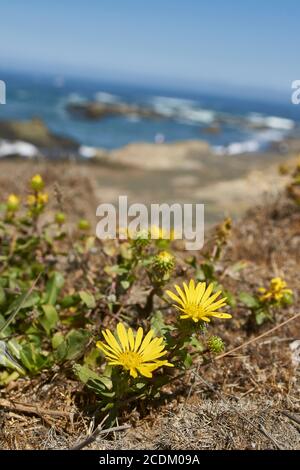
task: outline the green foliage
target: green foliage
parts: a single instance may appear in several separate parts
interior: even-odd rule
[[[94,394],[102,411],[109,412],[111,421],[130,403],[161,399],[178,372],[182,373],[205,359],[208,354],[221,352],[224,347],[223,341],[217,336],[209,334],[204,321],[180,320],[178,313],[166,299],[164,293],[168,282],[185,273],[200,281],[205,281],[207,285],[213,282],[215,291],[222,290],[232,308],[237,304],[233,294],[225,291],[219,282],[225,269],[222,263],[222,257],[227,245],[231,224],[228,219],[219,227],[201,261],[196,256],[188,260],[178,259],[172,254],[173,240],[165,239],[157,228],[151,228],[159,237],[153,241],[141,231],[130,235],[127,240],[99,242],[90,234],[90,223],[84,219],[79,220],[70,231],[63,228],[67,219],[62,202],[58,198],[55,211],[49,214],[47,206],[48,200],[44,182],[40,175],[36,175],[30,180],[28,198],[24,204],[19,196],[12,196],[3,206],[0,223],[0,384],[5,385],[19,377],[58,372],[62,375],[74,371],[73,377],[82,383],[90,393]],[[123,322],[136,331],[141,327],[146,331],[152,329],[158,339],[154,346],[160,341],[166,352],[163,358],[158,351],[158,361],[153,373],[133,375],[128,373],[130,368],[107,364],[99,347],[100,332],[103,326],[114,329],[117,321]],[[255,297],[251,301],[242,293],[239,299],[250,308],[255,308]],[[262,309],[256,313],[262,315]]]
[[[258,299],[254,296],[246,292],[240,292],[239,297],[239,299],[243,304],[251,309],[255,309],[260,307],[260,303]]]

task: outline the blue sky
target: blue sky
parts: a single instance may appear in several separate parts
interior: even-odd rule
[[[42,71],[48,71],[55,74],[65,73],[120,80],[189,85],[196,86],[201,83],[222,84],[283,90],[290,89],[291,80],[300,79],[299,51],[300,0],[129,0],[1,0],[0,63],[1,67]]]

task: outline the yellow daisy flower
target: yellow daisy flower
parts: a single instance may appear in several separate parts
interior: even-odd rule
[[[167,366],[174,367],[166,360],[158,360],[168,352],[164,350],[163,338],[153,338],[154,331],[150,330],[143,340],[143,329],[140,327],[135,335],[130,327],[127,331],[122,323],[117,324],[117,336],[113,335],[110,330],[102,331],[103,336],[106,342],[98,341],[96,345],[105,355],[109,361],[109,365],[116,366],[121,366],[127,371],[129,371],[131,376],[135,378],[140,374],[151,379],[153,371],[162,366]]]
[[[195,286],[194,280],[190,280],[189,285],[183,283],[184,292],[178,285],[174,286],[178,294],[178,296],[170,290],[166,291],[170,298],[180,305],[173,305],[181,312],[180,319],[191,319],[195,322],[201,321],[210,322],[210,316],[221,318],[231,318],[230,314],[216,311],[220,308],[226,306],[226,297],[216,300],[223,291],[219,291],[212,295],[213,287],[213,282],[207,288],[205,282],[200,282]]]
[[[262,302],[266,302],[271,301],[279,302],[283,299],[284,295],[291,295],[293,294],[292,290],[287,288],[287,285],[285,281],[279,277],[276,277],[271,280],[270,286],[269,290],[263,287],[261,287],[258,289],[261,294],[260,299]]]

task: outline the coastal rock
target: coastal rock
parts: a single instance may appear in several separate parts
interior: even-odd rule
[[[56,135],[49,130],[42,120],[38,118],[33,118],[35,119],[20,121],[0,121],[0,139],[5,139],[11,141],[21,141],[30,143],[40,148],[53,149],[75,150],[78,148],[78,144],[73,139]]]
[[[67,109],[72,115],[92,120],[99,120],[109,116],[119,116],[117,115],[125,116],[147,118],[163,118],[163,115],[152,109],[135,105],[131,105],[124,103],[112,103],[90,102],[81,102],[77,103],[70,103],[67,105]]]
[[[173,143],[152,144],[150,143],[135,143],[127,145],[119,149],[111,151],[110,156],[111,163],[134,167],[146,170],[163,170],[178,169],[191,170],[201,168],[202,164],[200,157],[211,153],[210,145],[207,142],[199,140],[191,140],[189,141],[181,141]]]

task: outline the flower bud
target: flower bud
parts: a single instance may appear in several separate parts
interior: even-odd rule
[[[83,219],[79,220],[79,221],[77,226],[79,230],[86,231],[90,229],[90,224],[86,219]]]
[[[208,339],[207,344],[207,345],[210,351],[216,354],[217,354],[221,353],[224,349],[224,343],[222,339],[220,337],[216,336],[212,336]]]
[[[7,210],[12,213],[16,212],[19,210],[20,204],[20,198],[14,194],[10,194],[7,199]]]
[[[37,174],[33,176],[30,182],[30,184],[31,188],[35,191],[41,191],[44,187],[44,182],[41,176],[42,175]]]
[[[64,213],[63,212],[59,212],[55,214],[55,222],[59,225],[63,225],[65,223],[66,219],[66,217]]]

